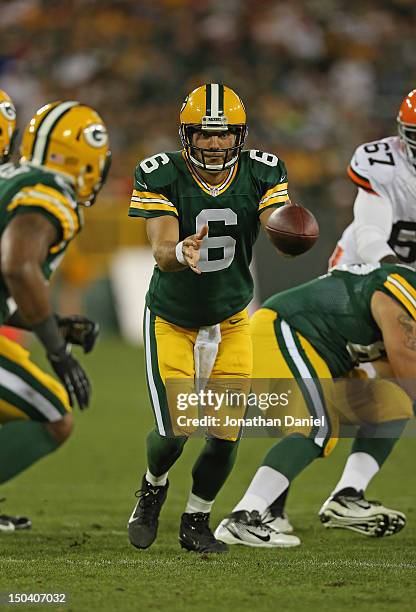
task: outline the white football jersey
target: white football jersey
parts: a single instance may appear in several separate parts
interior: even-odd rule
[[[400,146],[400,140],[398,136],[392,136],[381,140],[363,144],[356,149],[348,169],[348,173],[353,182],[360,188],[372,194],[378,195],[389,202],[392,210],[393,222],[388,244],[402,261],[416,267],[416,172],[411,167]],[[330,267],[341,264],[365,263],[358,254],[353,221],[344,231],[329,262]],[[377,215],[376,208],[373,215]]]

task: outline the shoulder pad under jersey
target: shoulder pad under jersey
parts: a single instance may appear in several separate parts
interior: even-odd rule
[[[353,182],[359,187],[370,193],[378,193],[377,185],[385,185],[392,181],[396,170],[397,160],[397,154],[394,137],[389,137],[380,140],[362,144],[355,151],[348,168],[348,174]]]

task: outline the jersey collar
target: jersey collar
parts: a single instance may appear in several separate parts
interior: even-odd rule
[[[217,197],[226,191],[233,181],[237,173],[238,165],[238,160],[235,165],[231,167],[225,179],[221,184],[217,185],[211,185],[201,177],[198,174],[189,161],[184,151],[182,151],[182,155],[189,170],[191,175],[195,181],[204,192],[213,197]]]

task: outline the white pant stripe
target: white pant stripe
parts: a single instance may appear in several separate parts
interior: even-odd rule
[[[290,326],[285,321],[281,321],[281,330],[288,350],[300,374],[312,400],[316,413],[317,417],[322,419],[323,425],[320,425],[314,441],[318,446],[322,447],[328,434],[327,416],[317,387],[314,381],[311,373],[301,355],[295,342]]]
[[[61,420],[63,416],[52,403],[21,378],[17,375],[1,367],[0,368],[0,381],[1,385],[29,403],[32,407],[46,417],[49,422],[55,422]]]
[[[151,314],[150,310],[146,306],[145,315],[145,343],[146,365],[148,380],[153,406],[160,435],[165,436],[166,434],[163,422],[161,410],[157,391],[153,376],[152,365],[151,345],[150,340],[150,320]]]

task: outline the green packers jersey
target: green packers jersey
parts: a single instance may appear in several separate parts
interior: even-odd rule
[[[35,212],[45,216],[55,225],[58,231],[58,241],[50,247],[48,256],[43,265],[43,273],[47,280],[59,264],[69,243],[82,227],[82,217],[76,201],[74,191],[65,179],[57,174],[27,165],[16,166],[10,163],[0,167],[0,239],[8,224],[14,216],[28,212]],[[9,293],[0,272],[0,324],[2,324],[9,314],[7,303]]]
[[[202,244],[199,264],[202,274],[198,275],[188,269],[177,272],[164,272],[155,266],[146,300],[147,305],[152,312],[177,325],[192,328],[219,323],[247,306],[253,296],[253,282],[249,268],[252,256],[252,248],[259,231],[259,214],[268,207],[282,205],[287,199],[287,175],[284,163],[272,154],[252,150],[243,152],[238,163],[230,169],[227,176],[221,185],[211,186],[203,180],[188,161],[183,152],[161,153],[142,161],[136,168],[134,188],[129,211],[129,216],[150,218],[165,215],[172,215],[178,219],[180,240],[199,232],[204,225],[208,225],[209,231]]]
[[[295,288],[272,296],[262,306],[274,310],[291,326],[307,338],[327,363],[333,376],[337,377],[345,375],[357,362],[374,360],[385,354],[381,333],[372,316],[370,305],[374,291],[381,291],[398,301],[416,320],[416,271],[404,265],[386,264],[375,266],[367,264],[336,267],[324,276]]]

